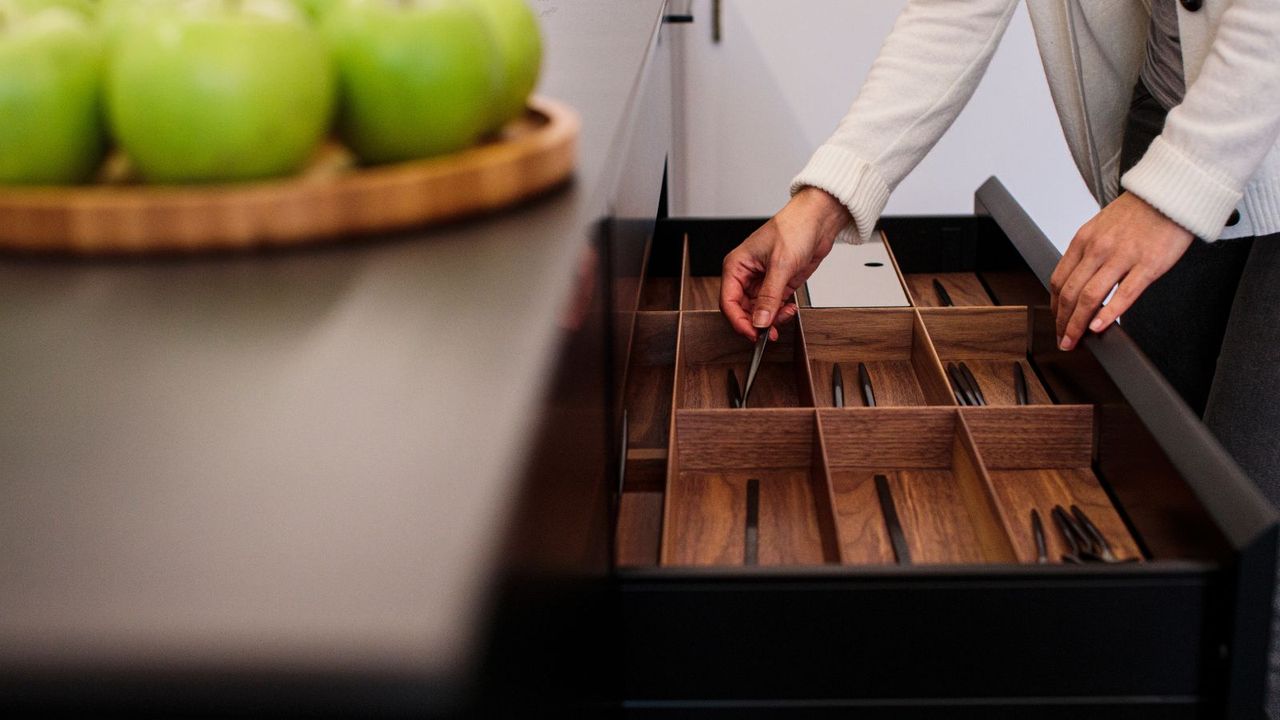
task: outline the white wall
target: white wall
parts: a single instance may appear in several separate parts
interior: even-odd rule
[[[785,203],[787,183],[843,116],[905,0],[723,0],[723,38],[719,45],[711,43],[711,0],[692,0],[696,23],[685,28],[680,37],[684,72],[684,145],[673,160],[673,209],[690,215],[769,215]],[[972,193],[988,176],[997,175],[1060,248],[1097,209],[1069,156],[1051,101],[1024,7],[1018,11],[978,91],[953,128],[895,192],[885,212],[899,214],[967,213],[972,211]]]

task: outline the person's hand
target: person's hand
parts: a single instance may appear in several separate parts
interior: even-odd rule
[[[1190,246],[1194,235],[1136,196],[1126,191],[1108,205],[1077,232],[1050,279],[1051,309],[1055,316],[1059,347],[1064,351],[1075,348],[1087,328],[1096,333],[1105,329],[1126,311],[1150,284],[1170,269]],[[1103,301],[1118,283],[1118,287],[1108,303],[1100,308]]]
[[[797,193],[785,207],[724,258],[719,306],[735,331],[753,341],[758,338],[757,329],[769,328],[771,339],[777,339],[777,330],[772,326],[784,323],[794,317],[797,311],[793,296],[831,250],[836,235],[852,221],[848,210],[831,195],[812,186]]]

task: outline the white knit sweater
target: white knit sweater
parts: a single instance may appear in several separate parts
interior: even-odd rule
[[[1170,112],[1164,129],[1141,160],[1118,183],[1205,240],[1280,233],[1280,0],[1206,0],[1196,12],[1179,5],[1179,24],[1187,88],[1184,101]],[[867,240],[893,189],[914,168],[955,119],[975,91],[1019,0],[911,0],[896,22],[849,113],[792,183],[792,193],[807,185],[821,188],[839,198],[850,210],[855,224],[842,236],[855,242]],[[1150,6],[1137,0],[1027,0],[1050,90],[1072,155],[1094,197],[1103,205],[1118,196],[1117,169],[1130,96],[1144,57]],[[1240,212],[1239,222],[1224,228],[1234,209]]]

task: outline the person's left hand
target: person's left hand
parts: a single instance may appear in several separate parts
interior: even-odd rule
[[[1069,351],[1078,344],[1086,329],[1101,332],[1125,312],[1150,284],[1170,269],[1190,246],[1194,235],[1136,196],[1126,191],[1108,205],[1077,232],[1050,279],[1051,308],[1055,316],[1059,348]],[[1108,304],[1098,309],[1117,282],[1119,286]]]

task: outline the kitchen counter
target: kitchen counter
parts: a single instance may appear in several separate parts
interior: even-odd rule
[[[566,101],[583,115],[578,170],[572,186],[497,216],[401,236],[307,250],[196,258],[101,261],[0,257],[0,455],[3,475],[0,532],[0,687],[11,691],[32,671],[74,678],[79,671],[184,673],[224,667],[238,673],[363,674],[398,678],[445,693],[476,659],[483,615],[532,435],[531,418],[548,389],[562,311],[591,228],[607,213],[629,108],[661,17],[663,1],[538,0],[547,49],[541,93]]]

